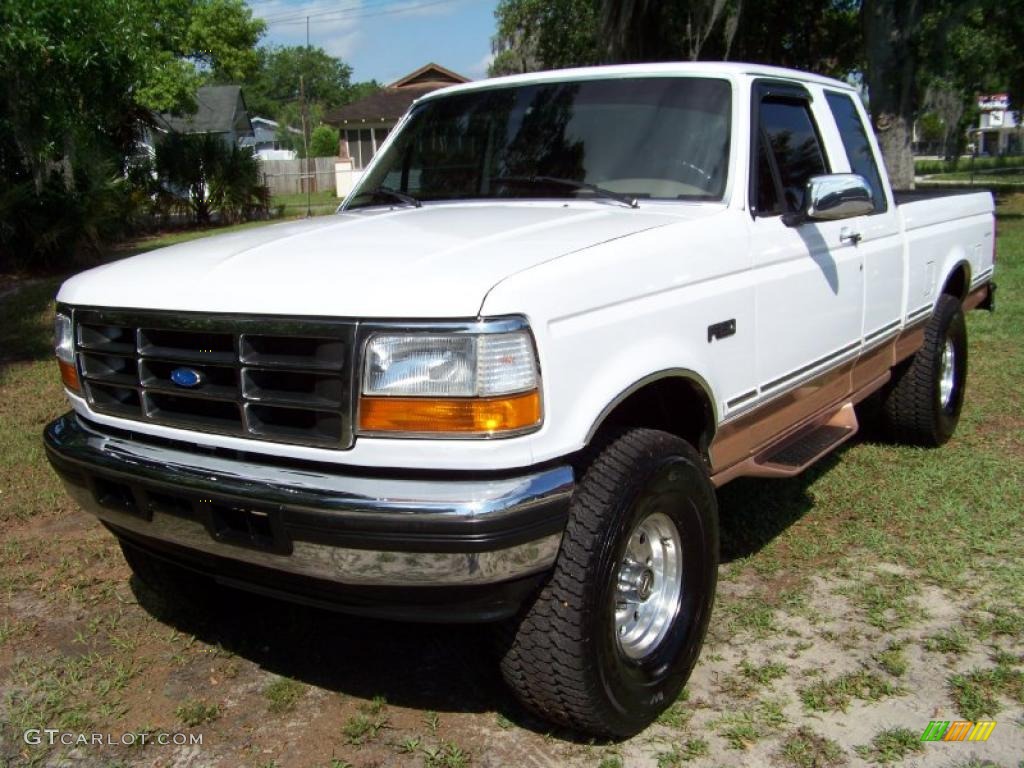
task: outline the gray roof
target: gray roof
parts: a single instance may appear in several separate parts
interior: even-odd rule
[[[159,121],[164,128],[179,133],[228,133],[239,129],[239,121],[243,123],[241,133],[251,133],[249,122],[240,86],[236,85],[202,86],[197,91],[196,98],[197,108],[195,114],[179,116],[168,114],[160,114]]]

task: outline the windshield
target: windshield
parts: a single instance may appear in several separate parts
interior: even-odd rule
[[[721,200],[726,183],[730,137],[730,84],[725,80],[699,78],[646,77],[549,83],[469,91],[427,101],[416,107],[347,207],[396,203],[398,193],[419,201],[526,198]]]

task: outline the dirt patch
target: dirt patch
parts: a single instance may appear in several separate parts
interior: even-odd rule
[[[724,566],[721,598],[707,647],[682,700],[656,725],[626,743],[606,745],[580,744],[523,713],[500,684],[486,631],[472,627],[436,627],[363,620],[289,605],[241,593],[224,593],[212,608],[167,605],[128,576],[112,540],[81,519],[32,524],[39,537],[59,529],[62,546],[100,564],[92,588],[109,595],[107,602],[89,602],[89,590],[41,595],[38,586],[18,592],[4,606],[0,625],[13,618],[31,628],[7,638],[0,657],[3,701],[14,703],[2,747],[6,759],[51,762],[62,754],[87,766],[118,759],[132,766],[324,766],[457,765],[591,766],[599,764],[728,766],[785,765],[797,749],[837,747],[849,765],[868,764],[854,751],[887,728],[902,727],[919,734],[932,719],[957,719],[947,680],[955,673],[991,665],[993,653],[1024,655],[1021,638],[998,636],[957,656],[926,650],[927,638],[964,623],[966,608],[944,590],[926,585],[913,597],[919,621],[891,631],[866,624],[862,608],[844,594],[852,584],[870,582],[877,574],[914,578],[904,567],[885,564],[852,580],[815,575],[798,607],[772,609],[772,630],[765,635],[752,625],[738,631],[728,618],[733,602],[742,605],[762,586],[748,573],[733,574]],[[129,732],[202,734],[202,746],[96,747],[40,751],[22,744],[17,728],[34,726]],[[907,757],[905,765],[937,765],[972,754],[1010,767],[1024,750],[1021,703],[1004,701],[991,740],[981,745],[926,744],[924,752]],[[122,674],[121,687],[77,689],[59,678],[92,657],[89,673],[102,681]],[[302,691],[284,711],[274,711],[266,690],[282,677],[300,682]],[[818,708],[808,707],[808,690],[849,686]],[[197,705],[216,713],[192,728],[183,723],[183,707]],[[895,646],[906,668],[896,676],[877,659]],[[23,675],[27,663],[49,658],[53,665],[35,681]]]

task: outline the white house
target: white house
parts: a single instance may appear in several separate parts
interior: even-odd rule
[[[1010,109],[1010,99],[1007,93],[981,95],[978,100],[978,106],[981,113],[977,133],[977,154],[999,155],[1020,154],[1022,150],[1022,132],[1024,128],[1018,120],[1018,113]]]
[[[284,147],[278,137],[280,127],[278,122],[264,117],[250,117],[254,135],[241,139],[241,145],[252,147],[256,156],[263,160],[294,159],[297,155],[294,150]],[[288,126],[287,131],[295,136],[301,144],[302,130]]]

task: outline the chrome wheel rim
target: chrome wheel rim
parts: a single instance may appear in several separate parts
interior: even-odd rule
[[[650,655],[664,639],[677,615],[681,599],[683,559],[680,534],[672,520],[663,513],[653,513],[639,522],[630,534],[624,555],[619,567],[615,592],[614,621],[615,636],[622,652],[631,659],[639,659]]]
[[[951,339],[947,339],[944,346],[941,362],[940,381],[939,389],[941,406],[945,409],[949,408],[953,398],[955,374],[955,352],[953,343]]]

